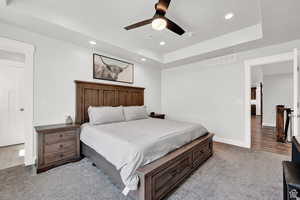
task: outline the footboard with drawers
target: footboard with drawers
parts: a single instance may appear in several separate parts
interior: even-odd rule
[[[208,158],[212,156],[213,152],[213,144],[212,142],[213,134],[210,133],[206,136],[204,136],[181,148],[146,166],[138,169],[137,172],[140,178],[139,197],[140,200],[158,200],[163,199],[167,196],[186,179],[204,163]]]

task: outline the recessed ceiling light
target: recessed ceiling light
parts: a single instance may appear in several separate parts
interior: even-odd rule
[[[97,43],[94,41],[90,41],[88,42],[92,45],[96,45]]]
[[[228,13],[225,15],[225,19],[228,20],[233,18],[234,17],[234,13]]]
[[[145,58],[141,58],[141,61],[145,62],[147,59]]]
[[[164,46],[166,44],[165,41],[161,41],[160,44],[162,46]]]

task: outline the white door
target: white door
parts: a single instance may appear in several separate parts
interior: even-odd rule
[[[294,54],[293,58],[294,66],[293,75],[294,73],[293,82],[293,88],[294,92],[293,93],[294,97],[293,106],[294,111],[293,118],[293,135],[296,136],[300,136],[299,131],[300,120],[299,116],[299,89],[300,91],[299,82],[299,65],[298,49],[294,49]]]
[[[0,64],[0,147],[5,146],[17,144],[24,143],[24,110],[22,106],[23,98],[24,74],[24,67],[14,67]]]

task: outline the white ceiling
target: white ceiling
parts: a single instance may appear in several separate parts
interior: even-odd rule
[[[27,29],[82,45],[87,47],[89,39],[97,41],[99,50],[125,58],[139,61],[141,57],[146,57],[149,64],[170,66],[191,62],[196,57],[200,60],[210,54],[225,55],[229,47],[233,52],[286,41],[300,37],[300,27],[295,25],[300,22],[300,0],[286,0],[282,1],[266,0],[193,0],[186,1],[182,0],[173,0],[166,15],[181,26],[188,32],[194,33],[189,38],[188,33],[181,37],[167,30],[159,31],[154,31],[150,25],[127,32],[123,27],[139,21],[152,17],[154,13],[154,5],[158,0],[149,0],[145,1],[137,0],[126,1],[122,0],[91,0],[87,1],[73,0],[9,0],[7,6],[3,6],[0,10],[0,20],[20,26]],[[232,12],[236,15],[232,20],[226,21],[223,16],[228,12]],[[159,41],[166,41],[166,46],[160,46]],[[207,48],[212,46],[215,48]]]

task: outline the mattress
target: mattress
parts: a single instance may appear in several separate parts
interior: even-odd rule
[[[81,141],[93,149],[104,157],[108,161],[116,167],[120,172],[121,177],[125,187],[123,191],[125,195],[131,190],[136,190],[138,185],[139,179],[136,170],[142,166],[150,163],[172,151],[204,135],[208,132],[206,128],[199,124],[151,118],[146,119],[99,125],[91,125],[88,123],[82,125],[81,136],[80,135]]]

